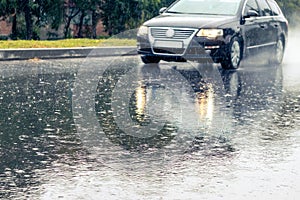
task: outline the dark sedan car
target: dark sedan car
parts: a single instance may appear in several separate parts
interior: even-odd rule
[[[226,69],[235,69],[239,67],[241,60],[247,56],[259,53],[266,53],[266,59],[275,64],[281,64],[286,46],[288,33],[288,23],[282,12],[277,4],[274,0],[178,0],[169,7],[160,9],[160,15],[146,22],[140,27],[137,35],[138,45],[138,53],[143,55],[141,56],[143,63],[157,63],[161,60],[170,61],[182,61],[191,60],[200,61],[204,59],[209,59],[216,63],[221,63],[222,67]]]

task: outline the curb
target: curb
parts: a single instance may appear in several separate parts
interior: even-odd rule
[[[118,56],[133,55],[137,55],[136,46],[127,46],[125,47],[90,47],[68,48],[43,48],[21,49],[0,49],[0,61],[21,60],[26,60],[35,58],[44,59],[53,59],[76,58],[83,58],[88,56],[91,57],[101,57]]]

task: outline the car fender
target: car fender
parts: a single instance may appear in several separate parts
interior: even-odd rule
[[[242,29],[238,26],[232,26],[236,28],[232,29],[234,28],[228,28],[226,29],[225,27],[224,32],[224,41],[226,46],[228,46],[232,40],[233,38],[237,37],[241,43],[243,49],[242,54],[242,58],[246,50],[245,48]]]

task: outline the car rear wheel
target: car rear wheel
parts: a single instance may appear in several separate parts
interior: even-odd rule
[[[236,37],[234,37],[228,46],[228,47],[225,52],[226,56],[221,62],[222,67],[225,69],[237,69],[239,66],[241,61],[242,55],[242,47],[240,42],[238,38]]]
[[[275,50],[271,58],[270,62],[273,64],[281,65],[280,64],[282,63],[284,55],[284,49],[285,49],[284,45],[284,41],[282,37],[280,37],[277,42],[276,45]]]
[[[141,56],[141,58],[142,62],[146,64],[155,63],[159,63],[160,62],[160,58],[153,56]]]

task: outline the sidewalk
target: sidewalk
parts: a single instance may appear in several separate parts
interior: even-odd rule
[[[21,49],[0,49],[0,61],[17,60],[26,60],[35,58],[44,59],[51,59],[74,58],[84,58],[88,56],[95,57],[121,56],[124,55],[135,55],[137,54],[135,46],[127,46],[125,47],[90,47],[68,48],[43,48]]]

